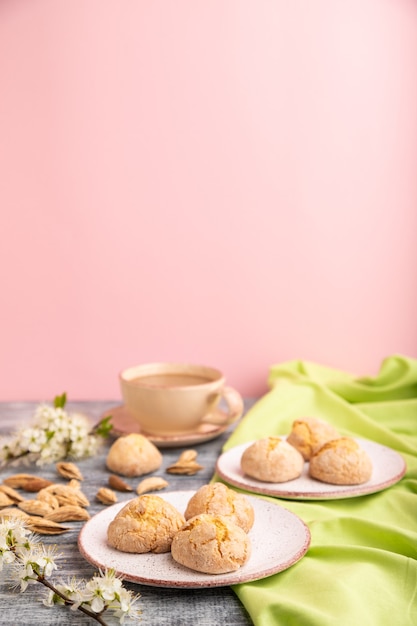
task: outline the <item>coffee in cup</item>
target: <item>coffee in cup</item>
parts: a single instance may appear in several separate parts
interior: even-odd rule
[[[219,370],[206,366],[177,363],[150,363],[126,368],[119,375],[120,388],[125,406],[144,432],[151,435],[166,436],[194,433],[203,424],[228,425],[238,420],[243,412],[243,401],[241,395],[234,389],[225,385],[225,378]],[[229,408],[227,413],[217,410],[222,397]]]

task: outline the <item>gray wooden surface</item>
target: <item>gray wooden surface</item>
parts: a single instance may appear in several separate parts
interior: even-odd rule
[[[252,621],[231,588],[227,587],[207,589],[185,590],[158,588],[125,582],[126,587],[142,595],[139,604],[143,614],[139,623],[144,625],[213,626],[226,624],[244,626],[251,625]],[[41,602],[46,591],[40,584],[30,585],[23,594],[10,588],[11,581],[6,578],[4,570],[0,575],[0,624],[30,626],[57,626],[75,624],[82,626],[97,623],[78,612],[74,612],[65,607],[46,608]],[[194,491],[211,480],[216,460],[221,452],[222,446],[230,434],[230,429],[217,438],[194,447],[198,452],[198,461],[205,469],[191,477],[165,474],[164,469],[177,459],[183,448],[162,449],[163,459],[162,468],[154,474],[166,477],[169,482],[168,491],[189,489]],[[82,522],[70,522],[71,531],[59,536],[42,538],[45,544],[56,544],[62,556],[58,562],[59,568],[53,575],[53,580],[67,579],[74,575],[78,578],[90,578],[96,570],[79,554],[77,540]],[[89,513],[93,515],[103,509],[103,505],[94,499],[99,486],[106,486],[109,473],[105,466],[105,458],[112,438],[105,445],[98,456],[77,462],[84,476],[82,487],[90,502]],[[25,425],[31,418],[37,403],[0,403],[0,436],[7,435],[19,425]],[[117,406],[117,402],[70,402],[66,407],[68,411],[81,411],[88,415],[94,424],[105,413]],[[55,465],[39,468],[32,466],[25,468],[4,468],[0,470],[0,482],[8,475],[21,471],[39,474],[56,482],[57,478]],[[118,494],[120,501],[129,499],[133,494]],[[134,488],[140,479],[126,479]],[[245,403],[245,411],[255,402],[247,399]]]

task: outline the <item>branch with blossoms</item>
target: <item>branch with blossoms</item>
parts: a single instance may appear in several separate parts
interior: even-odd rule
[[[0,571],[10,566],[16,587],[20,587],[20,591],[24,592],[30,584],[40,583],[50,591],[43,601],[45,606],[66,605],[72,610],[78,610],[96,621],[103,626],[108,625],[103,616],[110,613],[122,623],[127,618],[137,619],[142,612],[135,606],[140,596],[133,593],[123,587],[123,583],[113,570],[100,571],[88,581],[78,581],[75,577],[65,583],[52,584],[47,578],[58,568],[54,560],[58,557],[55,546],[45,546],[39,542],[37,536],[28,529],[23,519],[0,517]]]
[[[26,427],[20,429],[0,447],[0,464],[25,462],[29,463],[33,462],[40,466],[62,460],[68,457],[75,459],[79,459],[92,456],[96,454],[103,440],[112,429],[111,416],[105,417],[93,429],[87,417],[79,413],[70,413],[65,410],[66,400],[66,393],[55,397],[53,406],[42,404],[37,407],[31,423]]]

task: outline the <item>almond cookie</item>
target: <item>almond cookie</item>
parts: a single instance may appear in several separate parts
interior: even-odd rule
[[[351,485],[362,484],[370,479],[372,472],[372,462],[368,455],[359,445],[355,440],[345,437],[326,442],[318,452],[311,457],[310,461],[309,472],[310,476],[323,482],[339,485]]]
[[[305,417],[294,420],[291,432],[287,438],[287,442],[296,448],[302,455],[307,462],[313,454],[326,442],[340,437],[338,431],[331,425],[315,417]]]
[[[236,525],[227,517],[202,514],[189,519],[180,531],[176,533],[172,541],[171,552],[173,559],[180,564],[193,570],[210,574],[220,574],[238,570],[250,557],[251,549],[250,539],[243,529]]]
[[[292,480],[300,476],[304,465],[304,460],[301,454],[295,448],[279,437],[274,437],[270,436],[256,441],[244,450],[241,459],[241,468],[245,474],[249,476],[265,482],[284,482]]]
[[[109,525],[107,532],[107,538],[109,545],[121,551],[140,554],[149,552],[158,553],[169,552],[174,534],[185,524],[185,518],[175,507],[157,495],[142,495],[128,502],[118,513]]]
[[[112,445],[109,450],[106,461],[107,468],[111,471],[124,476],[138,476],[158,470],[162,463],[162,455],[156,446],[144,436],[140,434],[132,433],[125,436],[119,437]]]
[[[239,526],[247,533],[252,527],[254,522],[254,511],[252,506],[246,496],[235,491],[229,488],[223,483],[215,483],[202,486],[190,499],[184,514],[186,520],[203,513],[214,515],[220,515],[228,518],[234,523]]]

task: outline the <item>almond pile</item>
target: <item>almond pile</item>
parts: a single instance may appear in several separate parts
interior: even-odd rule
[[[87,509],[90,503],[82,491],[80,482],[82,475],[75,464],[69,463],[60,463],[56,466],[59,474],[70,479],[68,483],[64,484],[56,483],[35,475],[23,473],[15,474],[5,478],[0,486],[0,498],[1,516],[6,517],[18,516],[23,518],[32,531],[41,534],[52,535],[64,533],[70,529],[61,522],[78,521],[86,521],[91,517]],[[21,492],[35,494],[32,498],[25,497]]]

